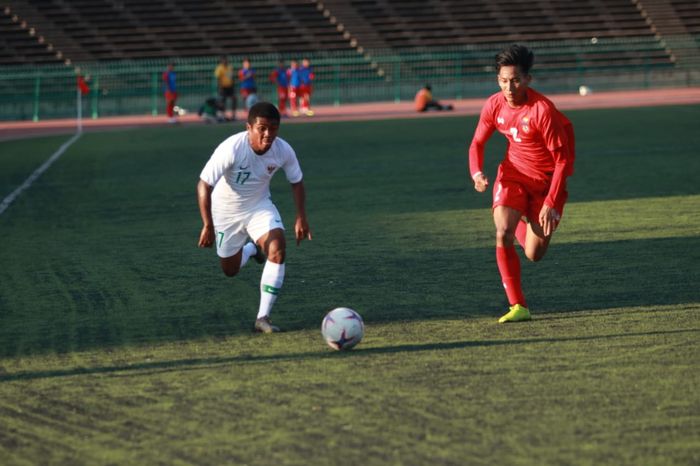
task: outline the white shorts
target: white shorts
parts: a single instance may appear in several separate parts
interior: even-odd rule
[[[247,242],[249,236],[254,242],[273,229],[285,229],[281,217],[276,207],[270,200],[266,199],[253,210],[247,213],[239,215],[219,215],[214,211],[212,211],[215,230],[217,254],[222,258],[230,257],[236,254]]]

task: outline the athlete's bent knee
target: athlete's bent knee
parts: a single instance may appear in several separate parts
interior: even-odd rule
[[[546,252],[546,248],[525,248],[525,255],[527,259],[533,262],[537,262],[541,261],[544,257]]]
[[[222,261],[221,266],[222,270],[224,274],[228,277],[232,277],[236,276],[239,272],[241,267],[230,264],[224,263]]]
[[[281,230],[272,230],[263,241],[263,248],[266,252],[267,260],[274,263],[281,264],[285,262],[286,243],[283,231]]]
[[[281,264],[284,262],[285,256],[285,250],[284,245],[280,246],[274,243],[270,245],[268,250],[269,252],[267,258],[270,261],[274,263]]]

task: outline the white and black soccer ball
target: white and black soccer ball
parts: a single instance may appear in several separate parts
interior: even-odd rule
[[[321,332],[326,343],[332,348],[336,350],[348,350],[356,346],[362,340],[364,333],[364,324],[361,316],[355,310],[345,307],[338,307],[327,313],[322,322]]]

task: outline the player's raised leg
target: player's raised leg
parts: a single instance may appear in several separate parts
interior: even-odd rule
[[[284,234],[284,230],[280,228],[276,228],[271,230],[257,240],[258,245],[264,252],[267,257],[260,281],[260,303],[255,325],[255,330],[264,333],[271,333],[280,331],[279,328],[271,324],[270,314],[273,306],[283,285],[285,273],[285,266],[284,262],[286,250],[286,244]]]
[[[252,257],[256,257],[260,254],[255,244],[247,238],[245,232],[242,231],[240,223],[233,222],[225,224],[221,223],[217,224],[215,236],[217,252],[220,258],[220,263],[222,270],[226,276],[232,277],[238,274],[240,270],[248,261]]]
[[[525,251],[526,246],[526,242],[528,231],[529,231],[527,219],[521,217],[521,221],[518,224],[515,231],[515,237],[517,241]]]
[[[542,226],[536,220],[528,223],[527,226],[527,233],[525,243],[523,247],[526,257],[533,262],[538,262],[543,258],[547,251],[550,241],[552,237],[552,233],[545,235]]]
[[[259,263],[264,263],[264,256],[262,250],[256,246],[256,244],[252,242],[247,242],[237,253],[232,256],[224,258],[220,258],[220,264],[225,275],[232,277],[238,274],[243,266],[245,266],[248,261],[252,257]]]
[[[562,217],[568,193],[564,190],[556,201],[554,207],[544,207],[545,200],[544,197],[535,200],[528,208],[529,210],[527,214],[529,221],[527,225],[525,242],[522,243],[525,254],[528,259],[534,262],[540,261],[545,255],[547,251],[554,232],[557,228]],[[545,216],[549,220],[548,231],[545,231],[542,216]]]
[[[229,277],[233,277],[239,273],[241,268],[247,261],[247,258],[244,262],[243,257],[244,259],[245,255],[243,251],[246,248],[244,247],[232,256],[228,257],[220,257],[220,263],[221,267],[224,274]]]
[[[498,268],[510,306],[509,312],[499,319],[499,323],[530,320],[530,315],[521,286],[521,273],[520,260],[514,247],[515,233],[518,225],[521,221],[521,211],[502,205],[498,205],[493,209],[494,222],[496,229],[496,255]]]

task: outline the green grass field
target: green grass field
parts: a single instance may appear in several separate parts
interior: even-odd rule
[[[284,334],[255,336],[250,330],[257,310],[260,266],[252,262],[233,280],[221,274],[214,251],[195,247],[201,225],[194,190],[199,173],[215,146],[232,131],[224,126],[157,128],[85,134],[0,216],[0,459],[1,465],[603,465],[700,465],[700,313],[700,210],[699,106],[568,112],[577,129],[578,157],[564,219],[544,262],[523,264],[524,288],[535,319],[528,323],[500,325],[495,322],[507,305],[496,267],[489,195],[475,194],[466,172],[466,148],[477,118],[284,125],[280,134],[296,148],[304,171],[313,240],[296,247],[290,236],[285,285],[272,315]],[[10,193],[69,137],[0,142],[0,199]],[[365,340],[350,353],[332,352],[320,338],[320,321],[327,310],[341,305],[356,308],[366,320]],[[291,192],[282,174],[273,182],[273,197],[290,229],[294,218]],[[487,170],[492,177],[505,145],[497,134],[488,147]]]

